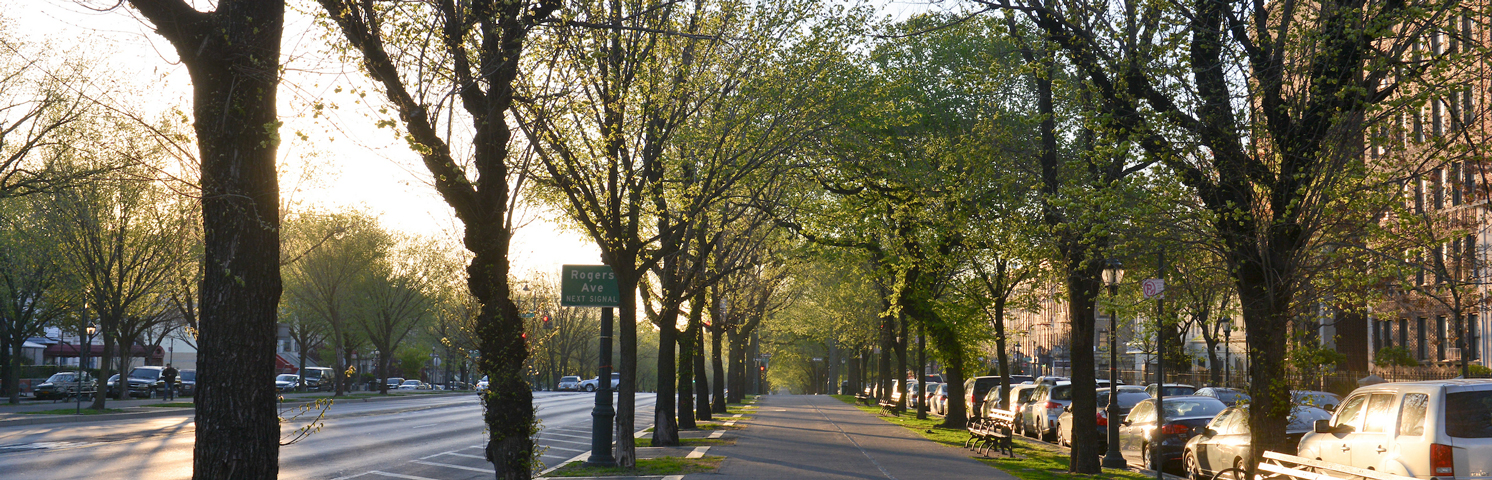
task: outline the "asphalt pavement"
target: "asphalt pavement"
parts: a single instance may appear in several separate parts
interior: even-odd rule
[[[478,397],[469,393],[415,395],[368,401],[337,401],[326,414],[321,430],[296,443],[280,448],[280,478],[312,479],[389,478],[445,480],[491,478],[492,468],[481,455],[486,436]],[[135,402],[153,402],[149,400],[110,402],[110,406],[144,412],[80,417],[47,415],[43,417],[78,421],[20,425],[29,417],[1,407],[0,412],[12,420],[0,420],[0,478],[7,480],[54,479],[134,479],[165,480],[190,478],[195,429],[191,408],[156,408],[135,406]],[[535,441],[545,449],[542,463],[556,465],[589,447],[590,414],[595,394],[572,392],[536,392],[535,401],[542,428]],[[638,430],[651,424],[653,395],[638,394]],[[281,431],[288,434],[296,425],[286,425]],[[65,406],[48,404],[37,408],[50,409]]]
[[[978,479],[1014,480],[1013,476],[969,458],[965,450],[940,445],[829,396],[793,395],[763,395],[750,418],[741,422],[748,428],[731,432],[736,438],[736,445],[711,448],[707,454],[725,456],[717,473],[684,477],[693,480],[823,479],[831,480],[870,479],[904,480],[934,478],[942,480]]]

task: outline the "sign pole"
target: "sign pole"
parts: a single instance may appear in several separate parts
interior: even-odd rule
[[[602,308],[599,353],[599,361],[595,405],[592,415],[593,419],[592,453],[586,463],[590,466],[613,467],[617,464],[611,452],[612,436],[612,425],[615,414],[612,402],[611,372],[613,316],[614,308]]]
[[[592,452],[585,464],[589,466],[616,467],[616,460],[612,454],[614,410],[612,396],[612,347],[613,323],[615,308],[620,306],[620,292],[614,271],[607,265],[563,265],[561,275],[561,306],[572,307],[602,307],[601,324],[595,405],[593,411]]]

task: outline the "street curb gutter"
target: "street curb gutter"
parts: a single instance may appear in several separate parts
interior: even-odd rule
[[[195,407],[158,407],[137,406],[129,407],[130,411],[108,414],[84,415],[36,415],[17,413],[11,418],[0,419],[0,428],[19,426],[26,426],[46,424],[58,424],[167,417],[178,416],[195,416]],[[358,402],[404,400],[420,398],[446,397],[472,393],[470,392],[445,394],[429,394],[414,396],[370,397],[350,399],[340,399],[332,397],[320,397],[340,402]],[[298,399],[279,404],[278,408],[294,408],[312,403],[320,398],[307,401]]]

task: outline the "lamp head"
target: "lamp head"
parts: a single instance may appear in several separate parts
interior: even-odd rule
[[[1111,287],[1117,287],[1122,280],[1124,274],[1124,270],[1121,263],[1118,259],[1110,258],[1105,263],[1102,273],[1102,279],[1105,285]]]
[[[88,336],[91,336],[97,333],[97,327],[91,324],[86,327],[86,332]]]

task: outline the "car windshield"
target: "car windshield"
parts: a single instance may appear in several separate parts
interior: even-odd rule
[[[1250,398],[1248,395],[1238,391],[1221,389],[1215,389],[1213,392],[1215,397],[1224,402],[1234,402],[1240,400],[1247,400]]]
[[[1130,408],[1142,401],[1150,397],[1146,394],[1142,392],[1126,391],[1120,391],[1118,398],[1118,406],[1122,408]],[[1108,392],[1099,392],[1096,405],[1107,407],[1109,394]]]
[[[182,381],[191,382],[195,381],[195,370],[181,370],[179,376]]]
[[[1446,432],[1450,437],[1465,438],[1492,438],[1492,390],[1474,391],[1450,393],[1446,395],[1445,408],[1441,409],[1445,415]]]
[[[160,371],[153,369],[135,369],[130,372],[129,378],[134,379],[154,380],[158,378]]]
[[[1065,386],[1057,386],[1052,388],[1050,394],[1050,400],[1071,400],[1071,388],[1070,384]]]
[[[1213,417],[1228,407],[1221,402],[1210,398],[1193,398],[1176,400],[1166,399],[1164,403],[1164,412],[1165,418],[1169,419],[1199,417]]]
[[[1287,428],[1288,433],[1307,431],[1313,430],[1315,421],[1331,419],[1332,413],[1320,408],[1309,406],[1295,406],[1292,410]]]
[[[291,374],[283,374],[276,377],[276,381],[289,381],[293,382],[298,380],[298,376]]]
[[[75,381],[76,373],[58,373],[53,375],[46,380],[48,382],[71,382]]]

